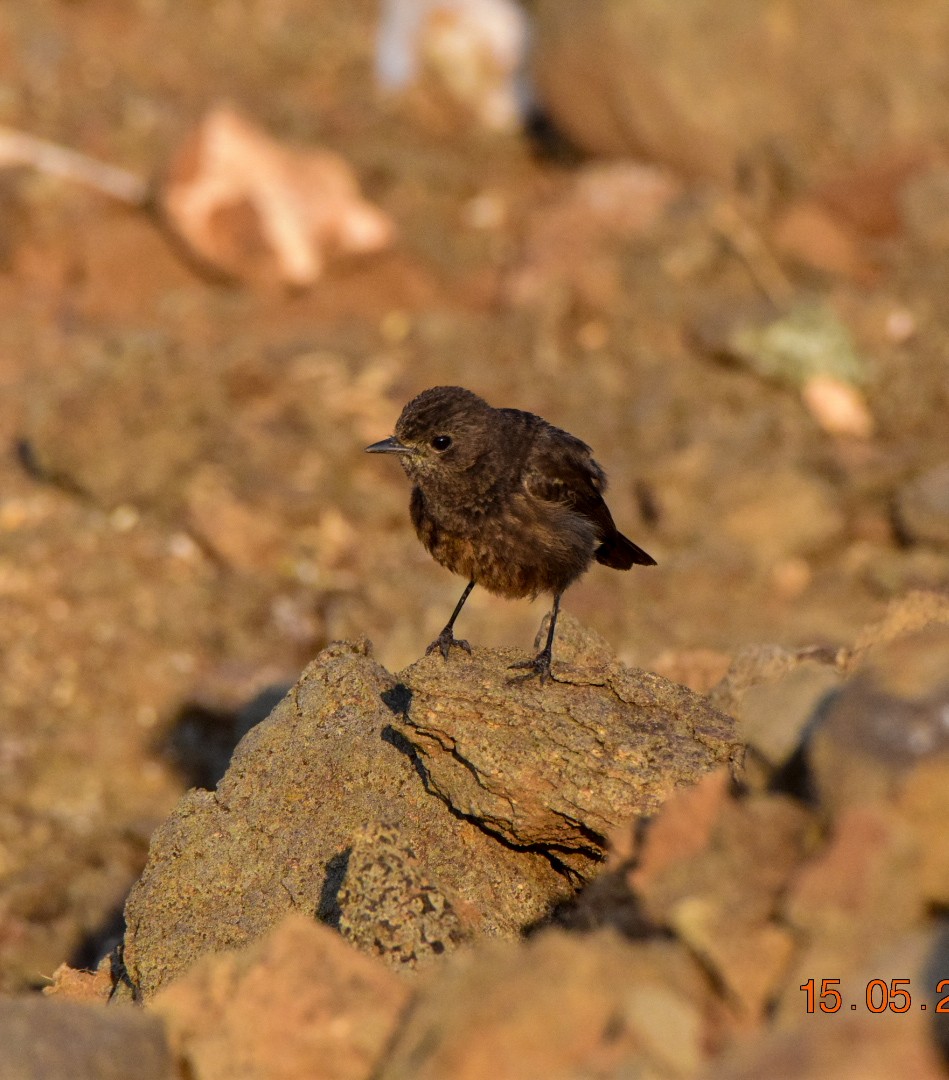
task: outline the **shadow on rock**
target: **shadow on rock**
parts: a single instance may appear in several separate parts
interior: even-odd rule
[[[213,789],[225,774],[235,748],[248,731],[267,717],[289,690],[292,684],[276,684],[266,688],[240,708],[218,710],[195,702],[183,706],[163,741],[160,751],[172,762],[190,786]]]

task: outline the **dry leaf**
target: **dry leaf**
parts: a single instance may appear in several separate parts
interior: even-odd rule
[[[863,238],[856,228],[845,219],[813,199],[802,199],[793,203],[783,212],[774,225],[773,241],[778,252],[818,271],[840,275],[865,284],[872,284],[879,276],[879,270],[864,252]]]
[[[274,278],[291,286],[309,286],[321,276],[330,252],[374,252],[389,246],[394,236],[394,225],[386,214],[361,196],[354,172],[343,158],[329,151],[292,148],[278,142],[256,128],[229,107],[221,106],[210,112],[174,155],[158,195],[167,224],[198,260],[226,274],[244,279]]]

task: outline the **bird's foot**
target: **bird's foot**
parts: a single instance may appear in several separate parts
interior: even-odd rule
[[[432,643],[426,649],[425,656],[429,655],[437,649],[442,655],[447,661],[452,645],[462,649],[470,655],[472,651],[470,645],[467,640],[455,638],[450,627],[446,627]]]
[[[532,659],[516,663],[509,666],[509,670],[526,669],[526,674],[515,677],[512,681],[524,681],[538,676],[542,686],[547,680],[553,678],[551,671],[552,656],[550,648],[546,648]]]

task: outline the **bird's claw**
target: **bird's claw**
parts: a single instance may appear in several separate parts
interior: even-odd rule
[[[462,649],[470,655],[472,651],[470,645],[467,640],[455,638],[450,628],[446,628],[439,635],[426,649],[425,656],[429,655],[437,649],[442,655],[447,661],[452,645]]]
[[[526,674],[515,677],[512,681],[524,681],[538,676],[542,686],[547,680],[553,678],[551,671],[552,656],[550,649],[545,649],[532,659],[509,665],[509,670],[526,669]]]

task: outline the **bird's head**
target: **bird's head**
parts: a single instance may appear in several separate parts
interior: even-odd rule
[[[471,469],[491,447],[492,418],[495,412],[485,401],[470,391],[459,387],[435,387],[423,392],[405,406],[397,422],[394,435],[366,448],[367,452],[396,454],[410,479],[425,490]]]

